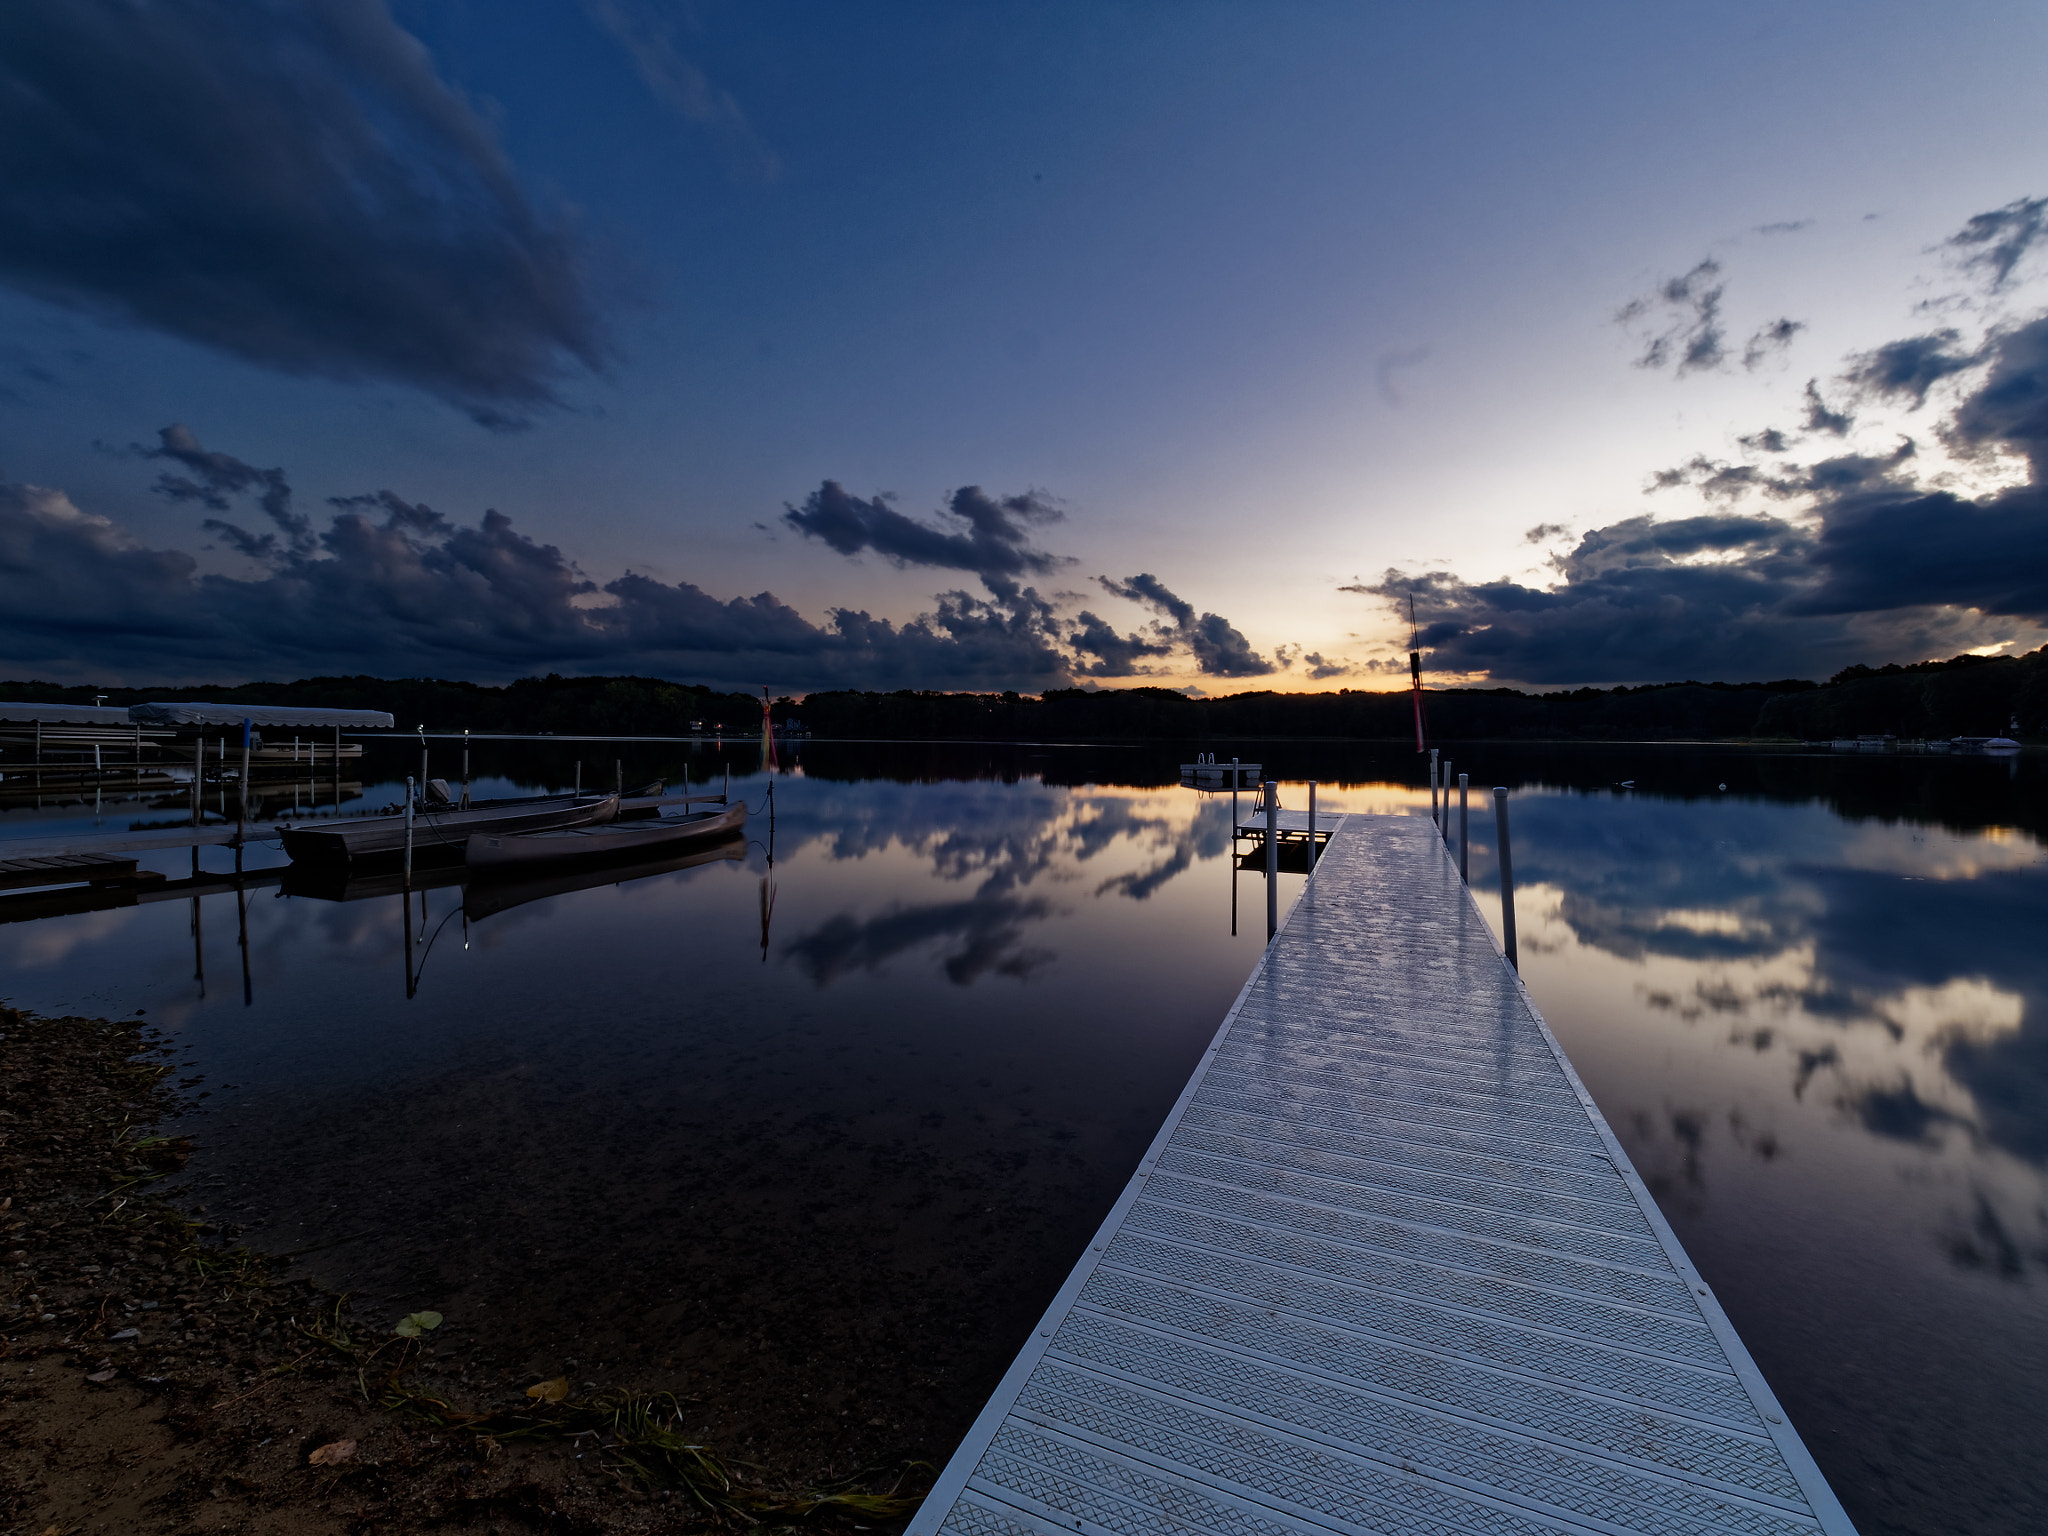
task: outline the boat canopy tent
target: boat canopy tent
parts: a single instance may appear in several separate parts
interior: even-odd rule
[[[0,723],[15,724],[111,725],[125,728],[136,722],[128,709],[86,705],[0,702]]]
[[[240,726],[245,720],[259,728],[296,728],[325,727],[359,729],[390,729],[394,723],[393,715],[379,711],[330,709],[189,702],[138,703],[125,712],[124,719],[138,724],[177,726]]]

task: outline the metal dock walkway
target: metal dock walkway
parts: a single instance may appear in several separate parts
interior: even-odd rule
[[[909,1527],[910,1536],[1412,1533],[1499,1536],[1545,1533],[1851,1533],[1850,1522],[1499,951],[1427,818],[1352,815],[1344,823],[1108,1219]]]

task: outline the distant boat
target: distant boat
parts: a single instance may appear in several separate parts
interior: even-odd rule
[[[618,815],[618,795],[547,798],[486,802],[465,810],[427,805],[417,809],[413,820],[415,859],[444,859],[459,854],[475,832],[518,833],[608,823]],[[406,818],[402,814],[320,821],[285,829],[280,834],[285,849],[294,861],[318,864],[354,864],[400,857],[404,851]]]
[[[2021,745],[2018,741],[2008,737],[1996,736],[1987,738],[1969,737],[1953,737],[1952,745],[1955,749],[1985,751],[2018,751]]]
[[[691,844],[715,842],[738,835],[744,830],[747,809],[742,801],[720,810],[675,817],[527,831],[487,829],[470,834],[465,857],[472,871],[485,876],[524,872],[545,866],[622,859],[649,858]]]

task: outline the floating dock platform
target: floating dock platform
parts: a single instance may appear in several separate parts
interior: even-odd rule
[[[1348,815],[1127,1188],[908,1529],[910,1536],[1196,1536],[1200,1533],[1488,1536],[1653,1532],[1661,1536],[1841,1536],[1851,1523],[1494,941],[1430,819]]]

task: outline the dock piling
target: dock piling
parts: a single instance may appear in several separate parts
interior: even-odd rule
[[[1503,949],[1510,966],[1519,971],[1512,870],[1510,849],[1507,787],[1495,786],[1493,790],[1497,835],[1501,891]]]
[[[1458,776],[1459,799],[1458,810],[1458,862],[1461,881],[1469,884],[1469,842],[1468,797],[1469,775],[1461,772]]]
[[[461,808],[466,809],[470,808],[470,730],[466,727],[463,734],[464,739],[462,769]]]
[[[1451,779],[1451,760],[1445,759],[1441,766],[1440,780],[1443,792],[1442,799],[1442,813],[1439,820],[1439,830],[1445,846],[1449,848],[1451,837],[1449,808],[1450,804],[1449,790]]]
[[[1278,899],[1277,884],[1279,839],[1277,782],[1269,780],[1262,785],[1265,816],[1265,861],[1268,941],[1270,945],[1278,927]]]
[[[1316,803],[1317,781],[1310,780],[1307,787],[1308,801],[1308,865],[1312,872],[1318,856]]]
[[[414,842],[415,786],[412,778],[408,777],[406,784],[406,797],[404,811],[404,833],[403,878],[405,889],[410,890],[413,866]]]
[[[238,786],[238,804],[236,845],[238,850],[246,836],[246,822],[249,804],[249,783],[251,754],[252,722],[245,717],[242,729],[242,748],[241,765]]]
[[[1439,749],[1430,749],[1429,785],[1430,789],[1430,813],[1433,824],[1438,821],[1438,789]]]

